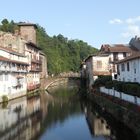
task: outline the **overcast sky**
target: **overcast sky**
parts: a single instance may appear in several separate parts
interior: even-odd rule
[[[1,0],[0,5],[1,5],[0,12],[0,20],[6,18],[9,20],[13,20],[17,22],[22,21],[28,22],[37,23],[44,27],[46,30],[47,34],[51,36],[61,34],[70,39],[80,39],[97,48],[100,48],[101,44],[110,43],[108,44],[121,43],[128,43],[130,39],[136,35],[140,36],[140,0]]]

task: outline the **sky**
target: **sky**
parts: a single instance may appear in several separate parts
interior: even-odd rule
[[[9,20],[13,20],[16,22],[21,22],[19,21],[25,22],[36,23],[45,28],[47,34],[51,36],[61,34],[69,39],[77,39],[82,40],[86,42],[90,45],[96,48],[100,48],[102,44],[119,44],[123,43],[124,44],[129,43],[130,39],[136,35],[140,37],[140,0],[1,0],[0,5],[1,5],[0,12],[0,21],[6,18]]]

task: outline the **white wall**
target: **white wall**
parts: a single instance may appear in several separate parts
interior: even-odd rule
[[[125,71],[122,71],[121,68],[122,63],[120,64],[119,65],[120,76],[119,74],[117,80],[121,81],[132,82],[136,82],[140,83],[140,59],[136,59],[134,60],[129,61],[129,65],[130,69],[131,70],[127,71],[127,62],[124,62],[125,67]],[[133,69],[136,69],[136,73],[134,72],[135,70]]]

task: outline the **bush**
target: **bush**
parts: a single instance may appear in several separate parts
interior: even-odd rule
[[[106,82],[112,81],[112,76],[99,76],[98,79],[96,79],[93,85],[94,86],[105,86]]]
[[[8,102],[8,97],[5,95],[3,95],[2,98],[2,102]]]
[[[114,82],[113,81],[109,81],[105,83],[105,88],[109,89],[113,89],[111,88],[114,87]]]

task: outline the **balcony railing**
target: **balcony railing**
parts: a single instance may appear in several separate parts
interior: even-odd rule
[[[0,71],[14,72],[27,72],[27,71],[26,67],[25,69],[23,69],[16,67],[2,66],[0,66]]]

